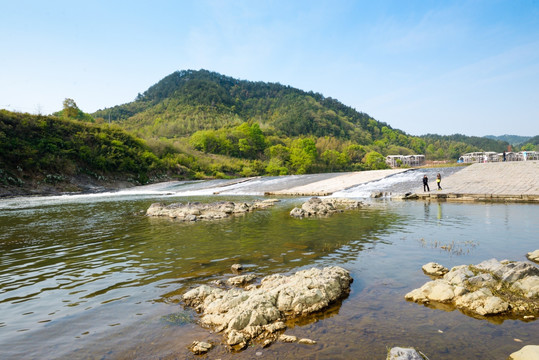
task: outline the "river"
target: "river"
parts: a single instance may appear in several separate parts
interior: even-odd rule
[[[267,348],[252,346],[239,353],[231,353],[221,344],[208,353],[210,358],[233,359],[351,359],[384,359],[388,348],[394,346],[414,346],[433,359],[503,359],[526,344],[538,344],[539,322],[490,318],[473,318],[453,309],[435,309],[405,301],[403,295],[429,280],[421,271],[422,264],[435,260],[447,267],[476,263],[490,258],[525,260],[525,253],[539,248],[539,209],[537,205],[428,202],[409,202],[364,198],[366,205],[362,209],[334,215],[327,218],[292,219],[287,213],[307,198],[284,198],[272,208],[217,222],[182,223],[166,219],[147,218],[144,213],[152,202],[248,200],[261,197],[265,189],[277,189],[306,181],[304,177],[276,177],[240,182],[223,180],[163,183],[112,193],[0,199],[0,359],[158,359],[195,358],[186,347],[194,340],[206,340],[219,344],[220,336],[196,324],[197,314],[179,303],[180,295],[189,288],[232,276],[230,266],[235,263],[243,264],[247,271],[262,276],[274,273],[290,273],[313,266],[339,265],[349,270],[354,280],[350,295],[327,311],[291,325],[285,333],[317,340],[317,345],[275,343]],[[335,195],[361,198],[373,191],[401,192],[417,186],[418,173],[404,173],[377,183],[349,189]]]

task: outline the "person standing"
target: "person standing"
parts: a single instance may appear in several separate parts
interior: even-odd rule
[[[441,174],[439,173],[438,172],[436,180],[437,186],[438,187],[437,190],[442,190],[441,183]]]
[[[430,193],[430,189],[428,183],[428,179],[427,175],[424,175],[423,180],[424,192],[429,191]]]

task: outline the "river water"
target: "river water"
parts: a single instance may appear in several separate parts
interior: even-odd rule
[[[152,202],[217,201],[221,200],[248,201],[261,197],[264,191],[299,185],[312,178],[298,176],[255,179],[243,182],[221,180],[198,182],[174,182],[142,187],[114,193],[2,199],[0,205],[0,359],[173,359],[196,358],[186,348],[194,340],[204,340],[219,344],[221,336],[197,325],[197,314],[179,304],[179,296],[189,288],[232,276],[230,266],[235,263],[243,264],[247,271],[263,276],[274,273],[290,273],[313,266],[339,265],[349,270],[354,280],[350,296],[326,311],[288,326],[286,334],[318,340],[316,345],[276,343],[266,349],[255,345],[239,353],[231,353],[221,344],[212,350],[206,358],[237,359],[385,359],[387,348],[394,346],[415,346],[432,359],[503,359],[526,344],[539,344],[539,322],[492,318],[473,318],[453,309],[435,309],[405,301],[403,295],[429,280],[420,270],[423,264],[434,260],[448,267],[491,259],[525,260],[525,253],[539,248],[539,206],[523,204],[473,204],[437,202],[403,202],[386,199],[363,199],[366,204],[362,209],[315,219],[293,219],[287,213],[308,198],[283,198],[274,208],[216,222],[181,223],[167,219],[148,218],[143,214]],[[357,198],[369,195],[370,191],[405,192],[417,186],[423,173],[409,172],[379,182],[346,190],[336,195]],[[454,170],[441,170],[445,176]]]

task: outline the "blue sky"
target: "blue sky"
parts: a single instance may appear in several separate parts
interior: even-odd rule
[[[510,134],[535,136],[539,134],[539,0],[483,1],[339,1],[224,1],[195,0],[191,1],[53,1],[0,0],[0,108],[27,112],[48,114],[61,109],[64,98],[72,98],[83,111],[88,112],[128,102],[167,75],[177,70],[202,68],[244,80],[276,82],[334,98],[412,135],[431,133],[446,135],[457,133],[476,136]]]

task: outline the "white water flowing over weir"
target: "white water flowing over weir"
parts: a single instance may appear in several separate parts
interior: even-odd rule
[[[323,174],[293,175],[245,178],[228,180],[173,181],[136,187],[115,191],[81,194],[70,194],[50,196],[20,197],[4,199],[0,200],[0,209],[18,209],[49,205],[58,205],[74,203],[85,203],[132,200],[143,198],[149,198],[164,199],[178,197],[221,196],[263,196],[267,193],[309,184],[324,180],[329,180],[345,173],[327,173]],[[373,193],[382,193],[384,198],[409,192],[422,191],[422,177],[426,174],[430,180],[431,191],[435,191],[436,187],[435,179],[437,173],[441,173],[443,186],[445,178],[463,168],[457,167],[450,168],[413,169],[377,180],[361,184],[333,193],[331,197],[370,198]]]

